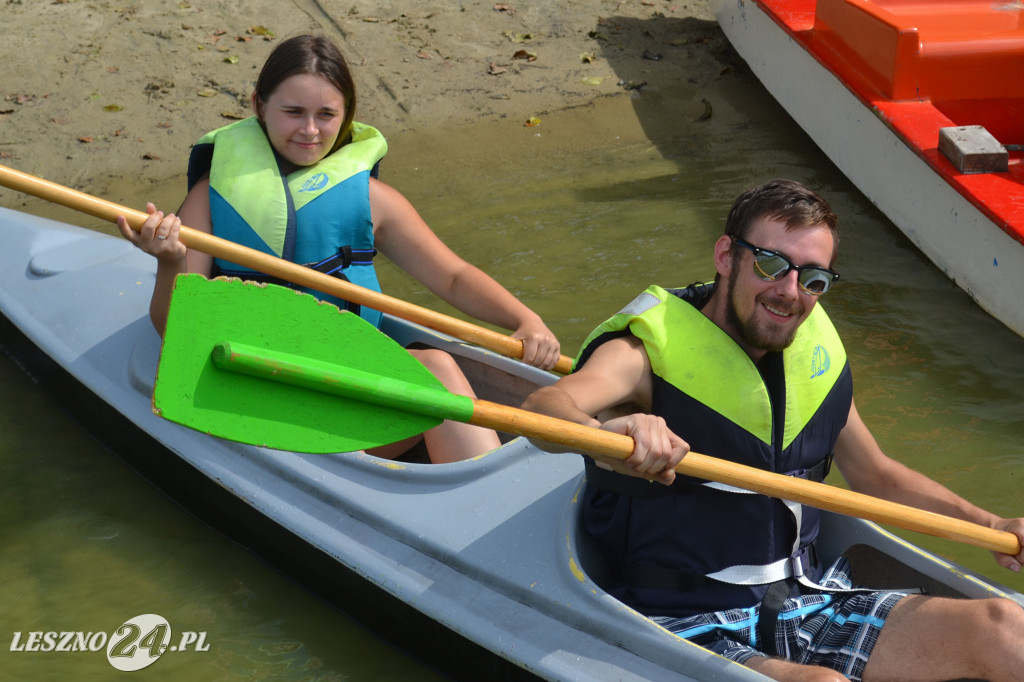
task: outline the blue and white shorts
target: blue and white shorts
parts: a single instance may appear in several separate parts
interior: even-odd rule
[[[872,649],[891,610],[907,594],[893,591],[807,594],[787,600],[779,614],[775,633],[776,647],[779,657],[796,663],[821,666],[834,669],[854,681],[860,680]],[[687,618],[653,617],[653,621],[677,635],[738,663],[745,664],[755,657],[768,657],[758,649],[757,628],[760,606],[695,615]],[[849,562],[843,557],[826,570],[819,584],[823,587],[838,590],[851,590]]]

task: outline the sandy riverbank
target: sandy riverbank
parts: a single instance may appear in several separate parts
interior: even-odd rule
[[[359,89],[358,118],[379,127],[392,142],[392,158],[402,159],[401,139],[422,131],[458,131],[471,122],[485,120],[494,145],[481,144],[480,136],[466,136],[485,164],[515,150],[515,138],[529,132],[530,119],[540,120],[536,131],[554,131],[544,120],[555,112],[628,98],[634,107],[600,107],[589,119],[594,126],[562,126],[551,144],[601,145],[601,133],[620,127],[631,134],[651,134],[650,128],[697,122],[710,116],[714,89],[734,59],[704,0],[614,0],[440,3],[307,0],[234,2],[226,0],[57,0],[43,4],[21,0],[5,0],[0,11],[6,29],[0,52],[5,68],[0,87],[0,163],[136,208],[146,197],[181,197],[188,148],[203,132],[249,114],[249,96],[260,65],[277,40],[303,32],[321,32],[336,40],[352,65]],[[0,188],[0,205],[49,214],[45,204]],[[455,147],[464,142],[457,133],[444,133]]]

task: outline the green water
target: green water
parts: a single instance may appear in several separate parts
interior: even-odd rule
[[[731,199],[747,185],[780,175],[803,181],[826,195],[841,217],[840,284],[824,300],[847,344],[854,370],[859,409],[886,451],[1003,516],[1024,513],[1018,497],[1024,465],[1024,342],[981,311],[930,264],[826,159],[750,77],[740,72],[719,83],[712,120],[699,122],[676,112],[680,102],[655,93],[639,101],[617,98],[594,107],[545,116],[535,130],[502,120],[459,131],[459,146],[443,130],[395,137],[384,178],[404,191],[438,233],[464,256],[483,267],[543,315],[571,355],[589,330],[652,282],[677,287],[712,275],[710,252]],[[0,638],[33,630],[111,631],[139,613],[159,613],[177,628],[208,632],[209,653],[167,656],[132,679],[239,680],[428,679],[433,673],[372,637],[164,499],[65,417],[7,358],[0,360],[0,468]],[[12,653],[2,644],[1,678],[105,680],[116,674],[102,653]],[[999,569],[984,551],[910,534],[906,537],[1020,591],[1024,579]],[[445,310],[403,275],[384,266],[385,289],[396,296]],[[177,197],[174,188],[138,188],[146,196]]]

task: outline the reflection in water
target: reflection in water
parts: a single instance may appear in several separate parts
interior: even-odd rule
[[[621,80],[648,81],[635,97],[608,98],[589,107],[545,114],[536,129],[498,120],[455,131],[435,130],[393,138],[382,176],[405,193],[444,240],[506,285],[544,316],[571,356],[589,331],[651,283],[677,287],[713,276],[710,252],[732,198],[749,185],[780,175],[800,180],[827,196],[840,216],[842,281],[824,301],[848,345],[860,409],[886,451],[999,514],[1020,514],[1019,492],[1024,460],[1024,342],[986,315],[929,263],[857,192],[733,58],[713,24],[691,20],[619,21],[609,58]],[[162,658],[147,674],[176,680],[235,679],[423,678],[431,674],[389,649],[176,508],[82,434],[9,360],[0,359],[2,393],[0,603],[4,632],[54,629],[110,631],[139,613],[159,613],[180,629],[209,630],[211,654]],[[43,676],[106,679],[112,670],[102,655],[66,657],[24,654],[7,658],[8,674],[19,680]],[[984,551],[910,534],[910,539],[1022,591],[1024,580],[997,568]],[[413,302],[451,313],[398,270],[386,265],[381,269],[385,291]],[[720,59],[720,75],[712,84],[688,81],[687,59]],[[665,46],[661,62],[641,59],[647,40]],[[713,41],[711,50],[692,50],[688,41]],[[705,98],[713,110],[703,119]]]

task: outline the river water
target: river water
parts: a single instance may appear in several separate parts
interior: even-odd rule
[[[525,129],[519,122],[491,121],[456,131],[438,130],[395,136],[383,176],[407,195],[437,232],[463,256],[480,265],[542,314],[571,356],[588,331],[651,283],[679,287],[713,275],[710,253],[732,198],[748,185],[779,176],[806,182],[831,201],[841,220],[840,282],[824,301],[847,344],[861,413],[886,451],[1002,516],[1024,513],[1019,497],[1024,458],[1024,341],[990,318],[925,259],[825,158],[747,73],[718,84],[711,119],[698,121],[687,101],[656,92],[601,101],[593,106],[541,116],[541,125]],[[166,680],[247,680],[430,679],[434,673],[374,638],[163,498],[69,420],[9,359],[0,357],[0,515],[0,624],[0,637],[28,631],[111,631],[139,613],[154,613],[207,634],[210,652],[163,658],[137,678]],[[115,673],[101,653],[10,653],[2,646],[5,679],[110,679]],[[908,533],[905,537],[1022,592],[1024,579],[999,569],[985,551]],[[450,313],[401,273],[383,266],[384,289],[393,295]],[[181,200],[177,188],[138,188],[137,199],[156,197],[166,206]]]

